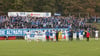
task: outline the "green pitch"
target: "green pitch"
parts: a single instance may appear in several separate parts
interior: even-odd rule
[[[80,41],[70,41],[56,42],[35,42],[33,41],[28,43],[27,41],[23,40],[7,40],[1,41],[0,39],[0,56],[100,56],[100,40],[97,41],[93,39],[91,39],[88,43],[86,40]]]

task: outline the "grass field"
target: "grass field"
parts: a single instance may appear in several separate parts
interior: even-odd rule
[[[88,43],[86,40],[80,41],[69,41],[55,42],[37,42],[31,41],[33,42],[28,42],[24,40],[8,40],[0,41],[0,56],[100,56],[100,39],[97,41],[93,39],[91,39]]]

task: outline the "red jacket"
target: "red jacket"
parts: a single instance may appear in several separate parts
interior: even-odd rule
[[[90,34],[91,33],[87,32],[86,37],[89,38]]]

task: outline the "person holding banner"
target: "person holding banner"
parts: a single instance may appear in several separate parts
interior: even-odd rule
[[[53,32],[54,31],[50,30],[50,40],[53,41]]]
[[[90,34],[87,30],[86,37],[87,37],[87,41],[89,41],[90,35]]]
[[[62,38],[62,34],[61,29],[59,32],[58,39],[61,40]]]
[[[84,32],[82,28],[80,31],[81,35],[80,36],[80,40],[83,40],[83,32]]]
[[[72,41],[73,39],[73,30],[70,30],[69,33],[69,40]]]
[[[35,33],[34,40],[38,42],[38,31],[35,31]]]
[[[26,34],[26,38],[27,42],[31,42],[31,37],[30,39],[31,31],[27,30],[29,31],[25,32]]]
[[[45,42],[46,40],[45,30],[43,30],[42,34],[43,38],[42,36],[42,41]]]
[[[56,31],[54,30],[52,31],[53,35],[53,41],[56,41]]]
[[[99,31],[97,29],[95,32],[95,40],[98,40],[98,36],[99,34],[98,35]]]
[[[69,40],[69,37],[67,29],[65,32],[66,40]]]
[[[51,36],[49,36],[50,34],[48,30],[46,32],[46,37],[47,41],[49,41],[49,37]]]
[[[65,38],[65,35],[64,30],[60,30],[62,31],[62,40],[66,39]]]
[[[74,30],[73,35],[73,39],[76,40],[77,38],[77,34]]]
[[[81,40],[81,33],[79,29],[79,40]]]
[[[56,31],[56,40],[58,43],[58,37],[59,33],[60,32]]]

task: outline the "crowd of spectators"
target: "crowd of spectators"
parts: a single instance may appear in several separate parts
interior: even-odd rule
[[[85,22],[87,22],[87,19],[90,19],[86,17],[82,18],[72,16],[66,17],[61,16],[55,17],[54,16],[50,17],[46,18],[48,17],[22,17],[18,16],[14,17],[0,16],[0,29],[15,29],[30,28],[63,28],[78,29],[85,29],[93,27],[91,26],[93,25],[89,25]]]

